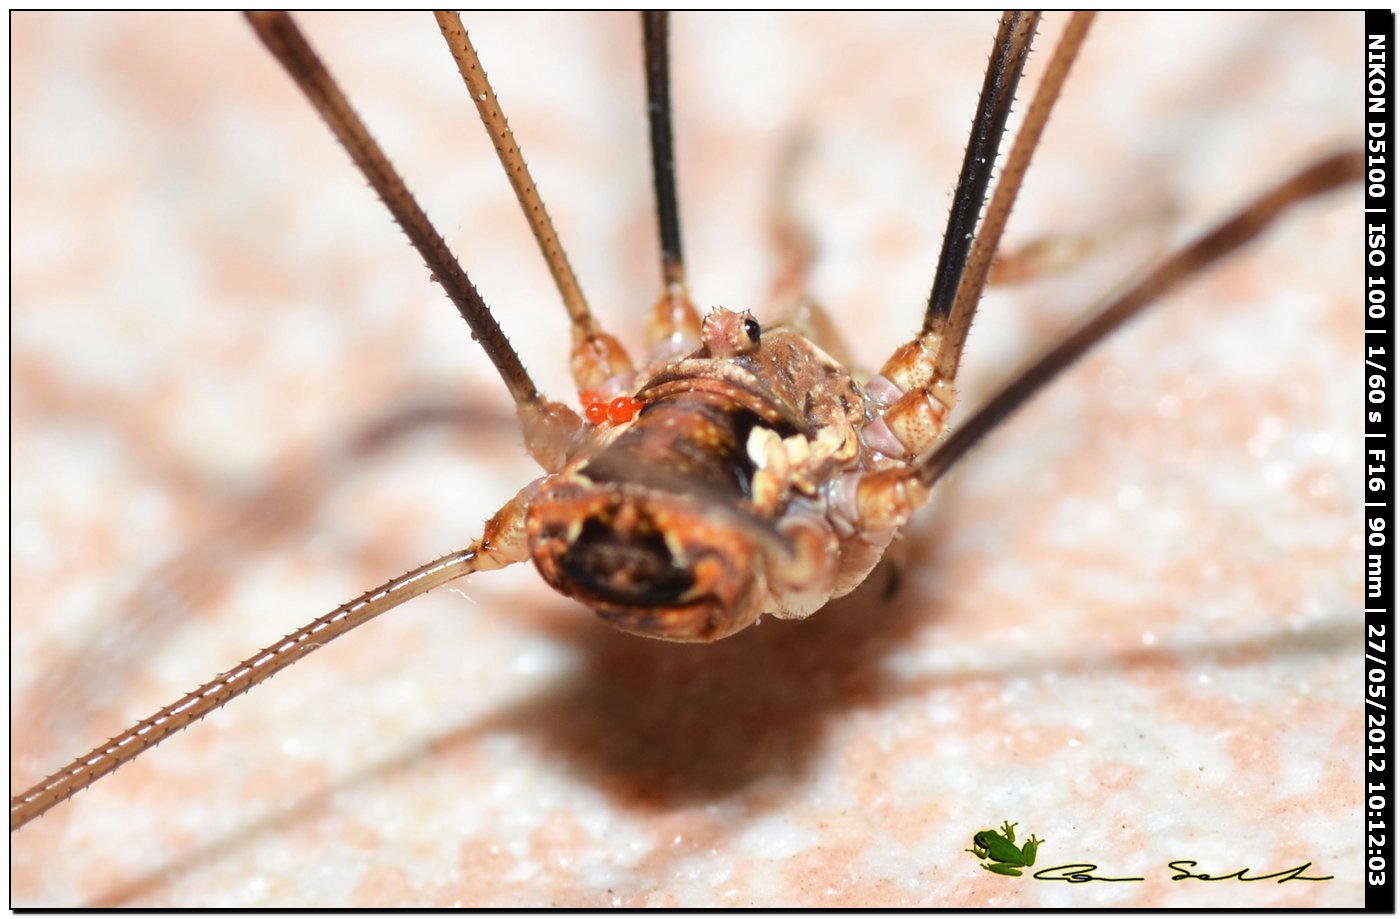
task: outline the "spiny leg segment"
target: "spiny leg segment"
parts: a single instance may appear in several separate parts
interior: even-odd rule
[[[661,249],[663,282],[668,287],[684,288],[685,276],[674,168],[674,151],[670,110],[669,77],[669,42],[668,13],[664,11],[642,11],[642,15],[652,165]]]
[[[445,555],[365,593],[252,656],[11,799],[11,830],[22,826],[195,721],[317,649],[375,617],[438,586],[479,571],[497,569],[529,558],[523,519],[533,482],[499,510],[485,525],[482,537],[465,549]],[[286,14],[262,13],[248,15],[255,31],[306,94],[379,195],[448,294],[502,376],[515,402],[525,431],[527,448],[546,469],[561,468],[569,441],[581,422],[566,406],[543,399],[473,285],[292,20]]]
[[[1272,226],[1287,209],[1364,178],[1364,152],[1358,147],[1331,154],[1257,196],[1229,218],[1159,264],[1130,289],[1093,314],[1086,322],[1008,383],[923,460],[912,465],[867,473],[858,483],[854,501],[866,525],[902,526],[926,500],[932,486],[997,426],[1096,345],[1204,269],[1254,241]]]
[[[927,307],[922,332],[933,333],[949,314],[964,270],[1006,124],[1040,18],[1040,13],[1010,11],[1003,14],[994,43],[955,192]]]
[[[1005,226],[1032,158],[1073,64],[1086,38],[1095,14],[1081,11],[1073,14],[1055,50],[1008,156],[961,276],[946,318],[940,323],[941,345],[935,373],[944,379],[954,381],[972,319],[986,284],[993,259],[999,248]]]
[[[904,447],[915,463],[862,475],[852,498],[863,524],[870,528],[902,526],[925,501],[935,482],[1009,415],[1102,340],[1208,266],[1242,248],[1263,233],[1288,208],[1362,178],[1364,166],[1362,150],[1344,150],[1323,159],[1256,197],[1231,217],[1167,259],[1013,379],[934,450],[932,446],[942,432],[942,415],[935,426],[917,423],[902,425],[897,408],[916,398],[930,403],[941,384],[950,388],[961,347],[1005,223],[1025,169],[1085,35],[1092,13],[1074,15],[1054,54],[1011,153],[968,266],[958,286],[950,313],[955,318],[943,326],[953,336],[930,340],[925,334],[898,350],[881,374],[892,381],[896,369],[919,376],[898,400],[888,407],[883,418],[895,448]]]
[[[249,13],[248,20],[264,44],[289,73],[347,151],[391,213],[471,329],[508,388],[524,428],[527,451],[548,471],[562,467],[565,447],[581,423],[577,415],[563,405],[543,398],[472,282],[398,174],[290,16],[284,13]]]
[[[700,321],[698,313],[687,293],[677,197],[670,97],[668,12],[663,11],[643,11],[642,16],[650,146],[661,253],[663,294],[655,305],[648,326],[648,337],[652,345],[676,352],[694,347],[700,340]]]
[[[314,651],[386,611],[446,583],[477,572],[504,567],[529,557],[524,534],[525,500],[522,493],[511,500],[487,522],[482,537],[465,549],[438,558],[367,592],[264,649],[32,786],[26,791],[11,798],[10,829],[16,830],[157,744]]]
[[[952,380],[936,373],[942,353],[950,347],[958,351],[971,319],[971,308],[960,319],[961,331],[950,320],[1009,113],[1039,19],[1039,14],[1008,12],[1002,16],[966,150],[921,331],[914,339],[897,349],[871,383],[869,392],[882,412],[871,432],[880,451],[909,460],[926,454],[941,437],[955,400]]]
[[[625,350],[615,337],[602,331],[592,314],[521,152],[461,19],[455,12],[435,12],[436,20],[461,74],[558,288],[570,318],[572,331],[571,369],[579,391],[606,389],[610,380],[631,374],[633,365]]]
[[[928,459],[918,466],[917,476],[924,485],[931,486],[1002,421],[1105,338],[1214,263],[1243,248],[1264,233],[1290,208],[1364,178],[1364,153],[1359,147],[1332,153],[1262,193],[1230,217],[1163,261],[1123,294],[1119,295],[1009,382],[963,424],[959,425]]]

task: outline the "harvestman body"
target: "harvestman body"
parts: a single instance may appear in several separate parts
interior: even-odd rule
[[[547,500],[536,503],[537,493],[509,506],[488,528],[489,543],[468,554],[477,558],[510,549],[494,561],[522,561],[521,542],[530,542],[545,576],[631,629],[670,638],[713,639],[748,624],[761,612],[805,615],[859,581],[868,565],[863,555],[852,565],[857,573],[822,569],[817,560],[833,555],[833,542],[857,533],[870,535],[873,555],[922,500],[924,490],[966,446],[925,464],[949,403],[951,375],[936,377],[933,367],[939,353],[929,336],[911,343],[884,369],[885,382],[862,398],[854,383],[819,351],[796,354],[801,344],[788,344],[779,361],[764,351],[787,343],[781,328],[753,329],[742,314],[714,313],[703,329],[690,329],[681,317],[659,337],[681,339],[699,332],[700,355],[660,373],[643,374],[641,386],[611,364],[601,371],[586,358],[574,363],[581,388],[602,387],[608,402],[620,391],[641,402],[641,418],[619,417],[601,425],[591,441],[572,440],[574,433],[536,435],[534,453],[560,475],[542,486]],[[651,494],[633,501],[611,489],[591,493],[592,486],[615,483],[621,476],[598,473],[609,454],[598,440],[624,441],[631,430],[645,453],[647,419],[663,418],[674,402],[665,388],[694,393],[697,381],[718,380],[717,398],[732,406],[753,380],[795,370],[806,375],[782,397],[754,396],[738,426],[732,417],[719,417],[712,441],[724,441],[724,463],[745,468],[739,501],[749,505],[741,515],[713,500],[720,497],[706,473],[677,482],[662,472],[648,487],[687,496],[681,508],[666,506]],[[1331,159],[1250,209],[1249,220],[1228,223],[1228,231],[1192,252],[1176,270],[1182,275],[1246,240],[1276,208],[1353,176],[1355,164],[1350,157]],[[1160,277],[1144,285],[1147,292],[1079,341],[1080,350],[1168,284]],[[923,401],[894,417],[914,419],[870,431],[867,417],[898,404],[911,392]],[[686,564],[700,557],[718,560],[712,589],[697,591]],[[568,527],[580,518],[595,520],[594,529],[620,535],[601,549]],[[758,584],[745,584],[739,559],[768,558],[757,571]],[[735,550],[713,544],[702,530],[713,518],[718,539],[750,539]],[[468,555],[459,553],[437,569],[456,576],[468,572]],[[972,442],[999,414],[965,426],[964,444]],[[820,393],[819,408],[794,415],[802,393]],[[662,571],[641,583],[620,574],[649,566]],[[579,514],[579,504],[601,503],[605,510]],[[1062,353],[1047,365],[1053,371],[1073,358]],[[1013,403],[1040,383],[1033,381],[1008,398]],[[524,411],[567,418],[548,407]],[[608,555],[621,553],[627,563],[613,564]],[[812,597],[802,592],[818,582]]]

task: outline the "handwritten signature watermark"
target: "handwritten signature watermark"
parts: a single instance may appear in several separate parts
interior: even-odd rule
[[[1023,876],[1024,870],[1034,866],[1043,841],[1032,834],[1020,846],[1016,845],[1015,823],[1005,821],[1000,830],[980,830],[972,836],[972,848],[965,850],[973,854],[987,871],[1005,876]],[[1253,867],[1243,867],[1221,875],[1199,870],[1199,862],[1190,858],[1167,861],[1166,867],[1173,872],[1169,879],[1173,881],[1237,881],[1241,882],[1274,881],[1281,884],[1290,881],[1324,881],[1333,879],[1333,875],[1319,876],[1304,874],[1312,865],[1311,861],[1289,868],[1254,874]],[[1031,876],[1036,880],[1057,881],[1074,884],[1094,882],[1143,882],[1146,876],[1114,877],[1095,874],[1100,866],[1087,862],[1061,864],[1036,870]]]

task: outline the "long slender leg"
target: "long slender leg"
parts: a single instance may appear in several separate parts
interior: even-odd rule
[[[297,83],[373,187],[458,310],[500,374],[514,400],[525,431],[526,446],[532,456],[548,470],[560,469],[568,442],[581,423],[577,415],[563,405],[543,398],[475,287],[354,110],[289,15],[282,13],[249,13],[248,19],[259,37]]]
[[[1232,216],[1159,264],[1135,285],[1111,301],[1065,339],[1013,379],[965,423],[959,426],[932,454],[918,464],[862,475],[848,492],[850,511],[872,530],[901,525],[926,499],[931,487],[996,426],[1101,341],[1218,260],[1231,255],[1263,234],[1289,208],[1363,178],[1365,152],[1355,147],[1332,154],[1259,195]]]
[[[81,757],[11,799],[11,831],[19,828],[154,746],[317,649],[375,617],[441,585],[476,572],[501,568],[529,557],[525,533],[525,495],[534,485],[519,493],[486,523],[482,537],[465,549],[440,557],[365,593],[257,653]]]
[[[942,327],[943,340],[936,372],[945,379],[954,380],[971,321],[983,291],[992,260],[999,247],[1005,226],[1038,143],[1094,17],[1093,12],[1078,12],[1073,15],[1055,51],[1014,143],[961,277],[947,318]]]
[[[923,333],[931,333],[944,321],[952,309],[982,208],[1006,123],[1039,20],[1039,13],[1006,12],[1002,17],[987,70],[953,200],[924,320]]]
[[[602,331],[592,314],[521,152],[460,17],[454,12],[436,12],[435,17],[486,129],[558,288],[570,318],[572,330],[571,369],[579,391],[606,388],[607,381],[631,373],[633,366],[624,349],[615,337]]]
[[[994,254],[1026,170],[1070,68],[1087,33],[1093,14],[1078,13],[1074,16],[1053,55],[1046,75],[1038,88],[988,210],[985,230],[973,244],[965,238],[963,254],[953,256],[966,265],[952,294],[941,294],[945,262],[941,261],[925,327],[915,339],[896,350],[875,381],[889,401],[876,430],[887,450],[909,457],[925,455],[941,437],[956,397],[953,384],[961,351]],[[1002,103],[989,77],[981,105]],[[1020,34],[1015,32],[1009,37],[998,34],[998,47]],[[969,152],[973,151],[979,132],[975,124]],[[949,233],[955,232],[954,221],[950,221]]]
[[[700,322],[698,314],[686,291],[684,264],[676,189],[671,119],[669,76],[668,18],[666,11],[644,11],[642,15],[651,153],[662,262],[663,294],[654,307],[648,326],[648,337],[653,346],[672,351],[688,350],[698,342],[700,335]]]
[[[1290,207],[1363,178],[1364,156],[1360,149],[1350,149],[1327,156],[1258,196],[1240,211],[1158,265],[1129,290],[1120,295],[1004,387],[964,424],[959,426],[920,467],[919,478],[930,486],[1003,420],[1098,343],[1172,291],[1219,260],[1231,254],[1261,235]]]

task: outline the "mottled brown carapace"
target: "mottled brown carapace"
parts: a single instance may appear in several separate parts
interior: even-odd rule
[[[714,641],[752,624],[761,614],[802,617],[859,584],[894,532],[863,533],[858,520],[842,517],[831,497],[846,476],[877,465],[879,456],[862,444],[859,433],[868,415],[864,397],[848,373],[811,340],[784,326],[762,331],[753,316],[718,308],[706,315],[699,347],[683,358],[663,360],[635,389],[641,412],[631,424],[604,429],[558,474],[547,478],[528,500],[527,526],[532,559],[550,585],[594,608],[607,622],[625,631],[675,641]]]

